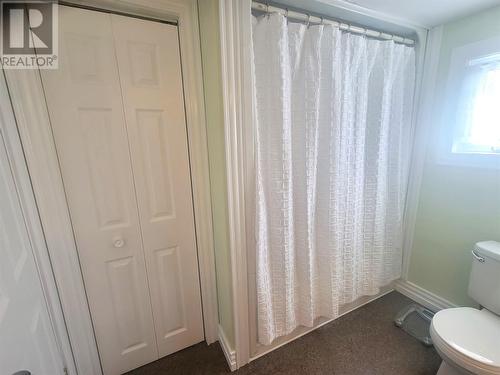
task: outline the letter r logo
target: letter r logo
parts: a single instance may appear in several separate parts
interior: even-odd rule
[[[19,55],[28,54],[33,54],[35,49],[37,54],[49,54],[53,53],[53,6],[57,6],[51,2],[43,1],[1,1],[2,33],[2,53]]]

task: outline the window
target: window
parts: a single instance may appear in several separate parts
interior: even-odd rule
[[[451,50],[449,62],[446,88],[442,97],[436,96],[435,115],[439,122],[434,134],[437,137],[430,140],[436,145],[435,152],[436,162],[442,164],[471,167],[500,169],[500,36],[482,40],[473,43],[457,46]]]
[[[500,154],[500,53],[470,60],[465,68],[460,101],[457,110],[457,121],[459,130],[456,134],[452,148],[452,153],[471,154]]]

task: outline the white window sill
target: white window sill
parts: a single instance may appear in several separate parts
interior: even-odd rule
[[[462,153],[450,153],[452,152],[442,155],[438,155],[436,158],[436,163],[442,165],[462,167],[478,168],[487,169],[491,169],[500,170],[500,154],[482,154],[476,153],[472,154]]]

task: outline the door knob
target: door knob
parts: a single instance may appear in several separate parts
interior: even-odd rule
[[[125,244],[125,240],[121,237],[117,237],[113,238],[113,246],[116,248],[122,248]]]

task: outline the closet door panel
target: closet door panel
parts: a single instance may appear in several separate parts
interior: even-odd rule
[[[160,356],[166,355],[203,340],[203,331],[200,293],[187,140],[177,27],[169,25],[113,15],[112,20],[129,138],[148,273],[157,339]]]
[[[118,73],[110,14],[59,6],[60,53],[59,70],[41,70],[52,126],[85,284],[103,367],[106,374],[119,374],[152,361],[158,358],[144,254],[142,247],[138,212]]]

